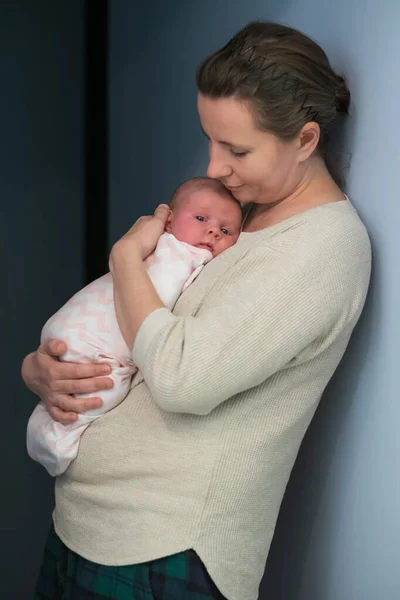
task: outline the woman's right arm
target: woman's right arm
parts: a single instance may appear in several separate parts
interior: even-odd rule
[[[142,374],[154,401],[163,411],[203,415],[208,414],[224,401],[261,383],[285,368],[295,359],[302,360],[313,352],[313,345],[316,340],[321,348],[340,333],[349,335],[363,304],[369,280],[370,254],[367,238],[349,234],[343,226],[338,235],[316,233],[311,229],[294,233],[296,245],[288,243],[286,252],[272,245],[254,248],[245,255],[230,272],[230,285],[225,287],[223,294],[191,315],[178,316],[163,308],[156,310],[146,317],[137,334],[132,352],[133,360]],[[306,234],[310,232],[317,238],[311,244]]]
[[[63,424],[73,423],[77,418],[78,414],[102,406],[101,398],[95,396],[96,392],[111,388],[114,384],[108,376],[111,372],[110,365],[93,363],[83,364],[60,362],[59,357],[67,351],[67,345],[61,340],[51,340],[41,345],[35,352],[26,355],[22,365],[21,374],[26,385],[30,390],[41,398],[52,418]],[[90,397],[78,398],[82,394],[94,395]]]

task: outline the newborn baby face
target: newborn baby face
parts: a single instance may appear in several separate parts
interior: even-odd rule
[[[233,199],[223,196],[212,190],[205,188],[188,193],[182,200],[177,202],[177,206],[172,210],[166,228],[166,232],[173,234],[177,239],[199,248],[205,248],[211,251],[213,258],[236,243],[240,233],[242,217],[242,212],[239,204]]]

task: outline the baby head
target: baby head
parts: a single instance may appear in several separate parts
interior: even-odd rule
[[[214,257],[235,244],[240,234],[242,218],[242,209],[240,204],[223,185],[219,180],[202,177],[196,177],[185,182],[177,188],[170,204],[170,212],[165,231],[172,234],[179,240],[193,246],[210,250]]]

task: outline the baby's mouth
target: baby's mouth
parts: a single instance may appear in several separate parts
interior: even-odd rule
[[[197,245],[197,247],[207,249],[211,252],[213,252],[213,245],[209,243],[201,243]]]

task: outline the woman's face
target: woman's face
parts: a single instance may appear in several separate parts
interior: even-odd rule
[[[252,114],[246,104],[233,98],[211,98],[198,94],[198,109],[202,128],[209,141],[209,154],[210,160],[207,172],[208,177],[219,179],[231,191],[235,198],[241,202],[253,202],[261,204],[270,204],[286,198],[294,191],[300,180],[300,163],[299,140],[284,142],[274,135],[256,128]]]

